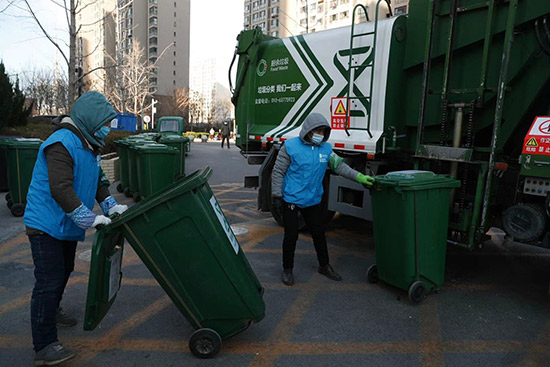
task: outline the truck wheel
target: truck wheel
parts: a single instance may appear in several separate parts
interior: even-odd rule
[[[116,188],[119,193],[123,193],[124,190],[123,189],[121,184],[119,183]]]
[[[378,275],[377,266],[375,263],[368,268],[367,275],[367,279],[369,283],[377,283],[379,279]]]
[[[547,225],[546,214],[543,207],[541,205],[533,204],[523,204],[519,205],[515,205],[507,209],[502,215],[503,225],[505,232],[515,240],[522,242],[532,242],[538,240],[546,231]]]
[[[129,198],[133,196],[132,195],[130,192],[130,188],[128,187],[127,186],[124,190],[124,195]]]
[[[25,205],[19,203],[13,205],[10,210],[11,210],[12,215],[16,217],[20,217],[24,215],[25,207]]]
[[[132,197],[135,203],[136,201],[136,203],[142,200],[142,196],[137,192],[135,192]]]
[[[5,196],[5,200],[8,201],[11,199],[11,194],[8,192]]]
[[[189,341],[189,347],[193,355],[197,357],[202,359],[206,359],[211,358],[217,355],[221,349],[222,343],[221,337],[215,330],[207,328],[202,328],[195,331],[192,335]]]
[[[426,287],[422,281],[415,281],[409,288],[408,292],[408,296],[411,301],[415,303],[420,303],[426,296]]]
[[[13,203],[11,199],[9,199],[6,203],[6,204],[9,210],[10,209],[11,209],[13,205]]]

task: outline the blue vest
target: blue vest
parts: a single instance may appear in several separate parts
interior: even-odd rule
[[[95,156],[92,151],[84,147],[79,137],[67,129],[60,129],[55,132],[41,145],[33,172],[32,179],[28,192],[24,220],[26,226],[40,230],[59,240],[80,241],[85,240],[85,230],[81,229],[70,219],[51,195],[49,184],[47,163],[44,151],[46,147],[59,142],[66,148],[73,160],[73,188],[76,194],[83,204],[91,210],[93,209],[98,183],[100,168],[100,156]]]
[[[321,202],[323,193],[323,187],[322,183],[329,161],[332,150],[330,143],[326,142],[320,146],[304,144],[300,137],[296,137],[285,141],[286,150],[291,160],[290,165],[283,179],[282,192],[283,198],[286,202],[294,204],[302,208],[316,205]]]

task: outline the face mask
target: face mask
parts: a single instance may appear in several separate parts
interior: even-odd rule
[[[102,126],[98,131],[96,131],[94,135],[98,138],[101,139],[103,139],[108,135],[110,131],[110,127],[106,126]]]
[[[324,136],[319,134],[314,133],[312,137],[311,138],[312,143],[316,145],[321,145],[324,139]]]

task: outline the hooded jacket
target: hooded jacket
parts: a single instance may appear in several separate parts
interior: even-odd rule
[[[279,151],[272,173],[272,196],[282,197],[285,202],[294,204],[302,208],[320,204],[324,192],[322,183],[327,167],[336,173],[351,180],[355,180],[359,172],[349,167],[339,156],[332,152],[332,147],[328,141],[331,129],[329,124],[322,114],[313,113],[304,120],[299,136],[288,140],[284,143]],[[310,132],[320,127],[325,128],[324,138],[321,145],[315,145],[306,138]]]
[[[77,226],[66,214],[59,202],[54,198],[50,184],[50,169],[48,165],[51,157],[46,158],[46,149],[56,146],[66,150],[72,160],[71,165],[65,166],[67,170],[72,170],[72,194],[82,203],[92,211],[100,177],[100,156],[96,148],[104,145],[103,139],[99,139],[93,135],[106,123],[116,117],[116,113],[104,96],[97,92],[87,92],[74,103],[70,119],[66,117],[61,120],[59,127],[67,127],[57,129],[41,146],[39,151],[27,197],[27,204],[24,217],[24,222],[26,226],[46,233],[55,238],[62,240],[83,240],[85,231]]]

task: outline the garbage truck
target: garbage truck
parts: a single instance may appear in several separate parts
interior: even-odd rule
[[[258,187],[258,209],[270,212],[271,173],[280,145],[286,140],[298,135],[303,121],[312,112],[324,114],[332,128],[329,140],[335,152],[344,158],[349,165],[366,174],[377,175],[404,169],[418,169],[449,174],[461,181],[461,186],[451,193],[448,243],[472,249],[483,243],[491,226],[501,228],[515,241],[550,247],[549,222],[550,188],[550,20],[550,0],[414,0],[407,15],[381,17],[378,10],[374,19],[358,22],[361,12],[368,13],[363,5],[355,6],[350,26],[280,39],[262,34],[260,29],[244,30],[238,35],[234,61],[230,67],[236,67],[235,79],[230,81],[236,121],[236,143],[249,164],[259,164],[258,176],[245,177],[245,187]],[[372,216],[369,191],[359,185],[327,172],[324,182],[323,206],[328,221],[335,212],[370,220]],[[273,210],[273,217],[280,222],[280,215]]]

